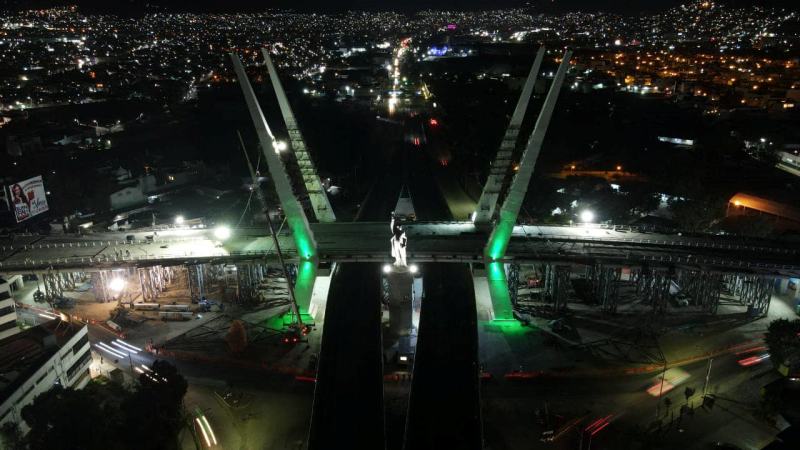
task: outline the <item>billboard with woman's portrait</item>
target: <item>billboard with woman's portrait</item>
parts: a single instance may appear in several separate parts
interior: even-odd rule
[[[9,199],[9,205],[13,212],[18,223],[49,210],[46,197],[46,192],[43,185],[43,181],[41,176],[37,176],[8,186]]]

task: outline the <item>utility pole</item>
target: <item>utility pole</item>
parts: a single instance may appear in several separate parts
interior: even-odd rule
[[[659,393],[657,401],[657,414],[656,418],[660,417],[659,416],[660,410],[660,404],[662,400],[663,388],[665,379],[665,375],[667,368],[667,364],[666,359],[665,359],[661,377]]]
[[[290,299],[291,310],[296,317],[298,325],[302,329],[304,326],[296,300],[294,292],[294,288],[284,260],[279,241],[273,226],[269,212],[267,201],[260,188],[255,170],[252,164],[240,133],[237,129],[237,134],[245,157],[252,180],[252,188],[255,192],[264,211],[267,221],[270,233],[274,243],[278,256],[282,271],[287,282],[287,286]]]
[[[703,399],[705,396],[707,391],[707,387],[709,382],[712,364],[713,362],[713,358],[710,358],[708,362],[707,374],[706,375],[704,384],[703,389]]]

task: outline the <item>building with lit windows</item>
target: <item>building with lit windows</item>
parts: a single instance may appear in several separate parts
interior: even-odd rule
[[[23,433],[29,430],[21,416],[22,409],[33,401],[35,397],[56,385],[81,389],[90,381],[89,367],[92,359],[87,329],[84,324],[72,324],[55,319],[20,332],[0,341],[0,426],[10,422],[18,424]]]
[[[5,278],[0,277],[0,341],[19,332],[19,328],[17,324],[17,317],[14,304],[14,300],[12,296],[13,284],[8,282]]]

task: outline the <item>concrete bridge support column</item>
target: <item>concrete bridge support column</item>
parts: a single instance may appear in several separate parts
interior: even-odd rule
[[[388,286],[388,297],[390,321],[390,339],[392,340],[410,335],[412,327],[412,290],[413,276],[408,270],[400,271],[401,267],[393,267],[392,271],[385,275]]]

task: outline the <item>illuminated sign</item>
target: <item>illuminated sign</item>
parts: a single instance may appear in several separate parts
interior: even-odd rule
[[[8,186],[9,198],[9,205],[13,210],[17,223],[21,222],[49,210],[48,205],[41,175]]]

